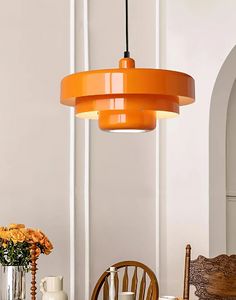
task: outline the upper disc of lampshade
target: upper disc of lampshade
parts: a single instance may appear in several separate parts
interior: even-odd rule
[[[67,76],[62,80],[61,87],[61,103],[71,106],[75,106],[79,99],[93,99],[98,98],[102,99],[111,98],[122,97],[126,95],[141,95],[158,96],[162,96],[163,100],[166,96],[177,97],[179,105],[185,105],[194,102],[195,92],[193,78],[187,74],[180,72],[158,69],[150,69],[128,67],[126,68],[109,69],[80,72]]]

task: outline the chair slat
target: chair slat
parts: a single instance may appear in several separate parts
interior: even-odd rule
[[[152,298],[152,290],[153,292],[151,281],[150,284],[148,288],[146,300],[151,300]]]
[[[135,267],[132,279],[131,290],[131,292],[134,292],[134,299],[136,299],[137,287],[138,280],[137,273],[137,267]]]
[[[116,272],[115,275],[115,300],[118,300],[119,287],[119,283],[118,272]]]
[[[125,292],[129,291],[128,290],[128,268],[126,265],[123,277],[122,291]]]
[[[137,261],[124,261],[116,263],[112,266],[119,272],[115,274],[114,285],[115,283],[115,300],[118,300],[118,296],[119,292],[123,292],[132,291],[135,295],[135,300],[157,300],[159,296],[158,282],[154,273],[152,270],[142,263]],[[91,300],[109,300],[109,282],[110,274],[105,270],[98,280],[92,293]]]
[[[106,277],[104,282],[103,289],[103,300],[109,300],[109,286],[107,277]]]
[[[146,273],[144,270],[142,278],[140,285],[139,298],[139,300],[144,300],[145,293],[146,283]]]

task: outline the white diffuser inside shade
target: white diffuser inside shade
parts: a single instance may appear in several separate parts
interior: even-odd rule
[[[107,130],[106,132],[117,133],[141,133],[148,132],[147,130],[135,129],[115,129],[111,130]]]

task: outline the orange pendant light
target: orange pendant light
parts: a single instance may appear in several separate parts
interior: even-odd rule
[[[67,76],[62,80],[61,87],[61,103],[66,105],[75,107],[76,116],[81,118],[98,119],[99,129],[112,132],[143,132],[155,129],[157,119],[174,117],[179,114],[179,106],[189,104],[194,102],[194,81],[192,77],[184,73],[173,71],[158,69],[153,69],[135,68],[135,61],[129,57],[128,44],[128,4],[126,0],[126,50],[123,57],[119,63],[119,68],[115,69],[96,70],[92,71],[80,72]]]

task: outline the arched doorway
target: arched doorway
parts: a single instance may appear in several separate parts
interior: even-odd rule
[[[236,254],[236,238],[235,240],[236,234],[236,116],[236,80],[233,85],[228,105],[227,118],[226,144],[226,250],[227,254]]]
[[[236,45],[230,53],[223,64],[216,80],[212,95],[210,113],[209,136],[209,213],[209,236],[210,240],[209,247],[210,256],[214,256],[226,252],[226,134],[227,112],[230,96],[236,77]]]

